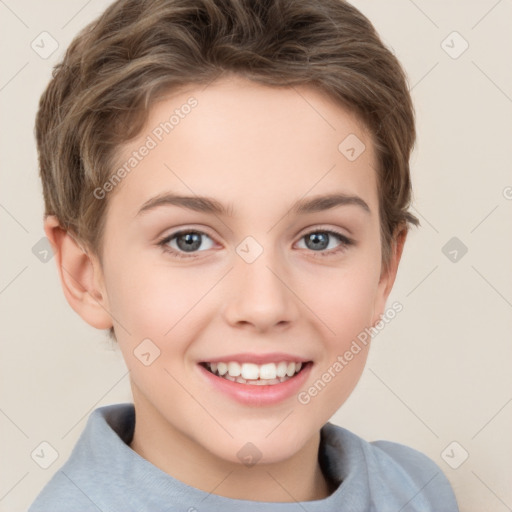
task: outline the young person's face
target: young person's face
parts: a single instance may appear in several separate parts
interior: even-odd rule
[[[104,299],[131,376],[135,405],[149,417],[155,429],[186,438],[213,455],[227,461],[241,462],[239,450],[243,447],[269,463],[289,458],[317,436],[320,428],[349,396],[363,371],[368,348],[360,343],[360,351],[337,372],[332,370],[360,333],[379,319],[395,273],[382,271],[375,154],[371,138],[355,117],[322,94],[307,88],[272,88],[237,79],[224,81],[178,93],[154,106],[143,132],[120,151],[118,162],[121,167],[143,145],[151,148],[110,195],[104,237],[103,268]],[[303,370],[286,382],[262,386],[233,382],[208,372],[204,362],[249,363],[303,362]],[[174,114],[172,131],[162,133],[162,126]],[[355,135],[367,148],[357,157],[363,146],[355,145]],[[316,382],[318,392],[307,393]],[[331,368],[331,380],[323,376]]]

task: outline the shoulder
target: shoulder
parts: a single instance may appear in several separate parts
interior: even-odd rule
[[[109,478],[113,478],[116,467],[116,461],[123,457],[123,452],[130,452],[126,447],[125,440],[129,436],[134,424],[134,410],[132,404],[117,404],[97,409],[91,413],[86,426],[67,461],[53,476],[36,498],[27,512],[69,512],[71,505],[73,510],[84,512],[96,512],[103,509],[105,497],[113,490],[107,490]]]
[[[373,503],[377,510],[384,512],[396,505],[403,512],[419,511],[424,512],[458,512],[458,506],[451,486],[443,472],[435,462],[421,452],[409,447],[398,443],[387,441],[380,441],[368,442],[356,435],[341,427],[330,424],[330,436],[338,439],[341,445],[350,457],[352,465],[359,467],[359,472],[367,478],[369,492]],[[390,504],[388,508],[382,507],[383,503]]]
[[[92,501],[87,496],[67,475],[64,467],[57,471],[57,472],[39,494],[28,510],[28,512],[69,512],[71,506],[76,510],[82,512],[98,512],[98,506]]]
[[[388,475],[392,478],[406,479],[410,488],[418,493],[418,501],[420,496],[430,502],[437,504],[441,510],[458,510],[451,486],[443,472],[436,463],[424,454],[412,448],[398,443],[380,440],[368,444],[368,452],[371,453],[370,458],[375,466],[386,470]]]

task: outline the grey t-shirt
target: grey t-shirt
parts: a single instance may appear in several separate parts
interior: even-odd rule
[[[137,454],[129,446],[134,432],[135,414],[133,404],[117,404],[96,409],[90,416],[83,432],[67,461],[44,488],[30,507],[30,512],[246,512],[458,512],[457,504],[449,483],[437,465],[423,454],[400,444],[383,441],[369,443],[343,428],[327,423],[321,430],[319,461],[326,476],[337,484],[336,490],[328,497],[320,500],[284,503],[262,502],[232,499],[201,491],[168,475]]]

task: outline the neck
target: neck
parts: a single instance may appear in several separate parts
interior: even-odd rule
[[[323,473],[318,462],[318,452],[320,440],[319,432],[307,442],[305,446],[288,459],[272,464],[257,464],[251,467],[218,458],[185,434],[175,429],[149,404],[143,401],[138,404],[135,395],[136,423],[133,439],[130,445],[134,451],[160,469],[180,481],[197,489],[229,498],[266,502],[288,502],[318,500],[327,497],[333,490]]]

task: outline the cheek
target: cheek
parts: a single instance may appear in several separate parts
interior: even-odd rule
[[[329,328],[329,337],[335,343],[343,342],[352,337],[371,324],[375,302],[377,298],[378,286],[378,271],[370,265],[361,264],[356,266],[352,265],[342,269],[337,269],[327,273],[319,273],[305,289],[309,289],[308,295],[308,302],[314,312]]]
[[[323,323],[323,353],[314,379],[298,398],[300,404],[310,417],[314,417],[323,422],[327,421],[348,398],[356,385],[364,369],[370,345],[371,339],[366,329],[371,325],[374,303],[376,295],[378,279],[377,274],[366,267],[362,270],[353,267],[344,271],[339,272],[337,276],[320,280],[319,286],[309,299],[315,306],[314,310]]]
[[[157,340],[168,339],[174,327],[180,323],[195,307],[198,302],[211,286],[209,280],[195,274],[193,270],[180,270],[150,261],[145,261],[141,258],[126,258],[118,264],[110,267],[107,274],[109,278],[106,284],[109,298],[109,308],[116,322],[124,327],[135,341],[146,337]],[[123,328],[119,328],[121,335],[127,334]]]
[[[182,364],[188,348],[195,335],[202,327],[205,300],[197,304],[211,285],[208,280],[198,278],[192,281],[192,273],[180,272],[170,267],[131,257],[110,269],[108,284],[111,313],[115,319],[114,323],[119,346],[131,375],[132,382],[136,384],[146,396],[160,396],[164,388],[178,400],[182,393],[180,388],[167,372],[177,376],[183,371]]]

